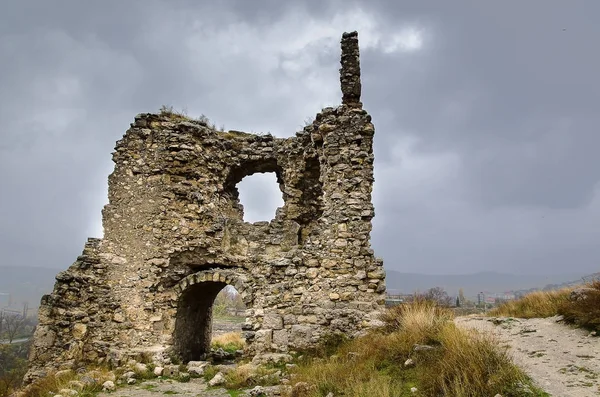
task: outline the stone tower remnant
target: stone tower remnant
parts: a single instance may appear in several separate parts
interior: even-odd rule
[[[134,355],[151,354],[157,362],[176,356],[184,362],[202,358],[210,347],[212,306],[217,293],[227,285],[235,286],[247,307],[244,333],[247,343],[245,355],[254,356],[272,352],[286,352],[314,346],[325,334],[338,333],[355,336],[372,326],[384,303],[385,279],[382,260],[375,258],[369,242],[374,212],[372,201],[374,128],[369,115],[362,108],[358,40],[357,32],[343,34],[340,78],[343,101],[339,107],[322,109],[313,122],[290,139],[234,131],[220,132],[201,122],[168,112],[138,115],[113,152],[114,171],[109,177],[109,203],[102,209],[104,238],[89,238],[81,255],[67,270],[59,273],[52,293],[42,298],[30,359],[29,382],[49,372],[89,363],[109,362],[116,365]],[[236,185],[248,174],[275,172],[285,202],[270,222],[245,223]]]

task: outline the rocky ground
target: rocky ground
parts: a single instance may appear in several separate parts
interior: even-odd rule
[[[517,365],[524,369],[541,388],[554,397],[585,397],[600,396],[600,338],[587,331],[572,328],[560,322],[558,317],[538,319],[494,318],[479,316],[456,317],[455,322],[462,327],[475,329],[495,335],[503,346],[507,346]]]
[[[173,395],[203,397],[277,397],[281,395],[282,388],[288,387],[289,377],[280,370],[271,368],[267,370],[263,365],[267,364],[274,365],[278,364],[283,365],[291,360],[291,356],[283,354],[272,354],[265,356],[266,361],[260,361],[244,364],[240,367],[233,363],[212,365],[207,361],[189,362],[186,366],[172,365],[157,367],[151,370],[156,376],[149,379],[140,377],[139,373],[146,373],[148,367],[144,364],[137,363],[128,365],[131,371],[123,373],[108,380],[98,380],[96,384],[102,384],[103,392],[96,397],[155,397],[163,395]],[[233,373],[244,374],[251,377],[257,382],[267,382],[278,386],[258,386],[228,391],[222,386],[227,382],[226,378]],[[65,397],[76,394],[67,390],[59,392],[58,396]],[[208,371],[212,371],[210,376],[206,377]]]
[[[207,382],[200,378],[192,379],[188,382],[184,382],[168,379],[161,379],[147,380],[140,383],[140,384],[117,389],[116,391],[99,393],[96,397],[157,397],[163,395],[169,395],[201,397],[230,397],[234,395],[237,397],[247,397],[280,396],[279,387],[257,387],[246,390],[238,391],[233,395],[224,388],[214,387],[210,387]]]
[[[531,377],[538,386],[554,397],[585,397],[600,396],[600,338],[589,332],[562,324],[559,317],[539,319],[492,318],[479,315],[456,317],[455,322],[461,327],[477,330],[492,335],[497,339],[500,346],[506,347],[516,363]],[[268,361],[245,364],[258,380],[269,376],[269,382],[261,384],[280,384],[280,386],[260,386],[243,390],[228,391],[222,386],[229,371],[236,371],[236,365],[231,362],[213,365],[211,375],[206,378],[207,370],[211,365],[207,362],[190,362],[186,367],[174,365],[151,369],[158,376],[151,379],[144,379],[137,374],[145,371],[146,366],[135,362],[128,364],[129,372],[122,373],[105,384],[105,390],[97,397],[154,397],[164,395],[173,395],[203,397],[279,397],[284,388],[291,391],[290,376],[285,369],[283,373],[272,366],[268,375],[260,371],[261,364],[278,362],[282,365],[292,359],[288,355],[274,354]],[[239,331],[241,324],[237,319],[220,319],[214,323],[213,335]],[[61,391],[59,396],[64,397],[69,395],[70,390]],[[102,384],[106,379],[98,379],[96,384]],[[284,367],[293,366],[287,363]]]
[[[156,397],[162,395],[192,396],[197,397],[230,397],[230,395],[224,388],[208,389],[208,385],[202,378],[192,379],[186,383],[168,379],[162,380],[148,380],[140,384],[124,388],[120,388],[113,392],[104,392],[99,394],[98,397]]]

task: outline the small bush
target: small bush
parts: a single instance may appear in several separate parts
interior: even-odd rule
[[[0,397],[8,396],[21,385],[21,382],[27,370],[27,354],[30,344],[31,343],[25,343],[23,344],[12,344],[0,345]]]
[[[581,300],[569,300],[562,303],[558,309],[558,314],[563,315],[565,321],[591,330],[600,331],[600,281],[594,281],[586,286],[585,295]]]
[[[252,386],[253,384],[252,380],[254,375],[252,369],[247,366],[242,365],[237,367],[232,371],[225,375],[225,387],[228,389],[239,389]]]

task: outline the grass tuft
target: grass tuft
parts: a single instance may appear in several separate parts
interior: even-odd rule
[[[21,397],[46,397],[58,394],[61,389],[73,389],[73,384],[70,382],[75,382],[83,386],[78,392],[78,396],[92,396],[101,391],[103,383],[108,380],[114,380],[114,374],[108,368],[101,367],[91,368],[86,372],[81,375],[73,371],[62,374],[59,378],[52,374],[37,380],[23,390]],[[85,382],[83,378],[92,378],[94,382]]]
[[[595,331],[600,331],[600,279],[586,285],[584,294],[580,300],[570,300],[564,303],[559,307],[558,314],[563,315],[566,322],[574,324],[581,327]]]
[[[243,350],[245,346],[245,341],[242,337],[241,332],[229,332],[212,338],[211,347],[215,349],[221,348],[229,353],[233,353],[238,350]]]
[[[506,302],[498,307],[487,313],[491,316],[497,316],[527,318],[543,318],[557,315],[561,306],[568,301],[571,290],[567,288],[554,291],[538,291],[530,293],[519,299]]]
[[[166,117],[174,121],[183,122],[185,121],[190,122],[195,122],[216,131],[225,132],[225,126],[223,125],[219,128],[206,116],[203,114],[196,118],[189,117],[186,109],[181,110],[177,110],[172,106],[162,105],[159,111],[159,115]]]
[[[597,280],[576,289],[581,290],[580,299],[570,299],[571,293],[575,290],[572,288],[567,288],[555,291],[539,291],[531,293],[518,300],[510,301],[489,312],[489,316],[498,316],[528,318],[542,318],[560,315],[564,317],[565,322],[596,331],[600,331],[600,280]]]

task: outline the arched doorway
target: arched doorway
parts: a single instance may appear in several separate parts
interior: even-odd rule
[[[187,277],[179,283],[180,294],[177,303],[177,309],[173,337],[173,346],[175,354],[184,362],[204,360],[210,351],[212,335],[213,312],[215,299],[219,293],[229,285],[235,288],[240,294],[247,308],[251,300],[251,295],[245,290],[244,285],[235,273],[221,270],[217,272],[202,272]]]
[[[201,360],[205,358],[206,353],[210,351],[210,347],[212,326],[212,306],[217,295],[227,284],[220,282],[202,282],[188,287],[181,295],[179,299],[174,334],[174,341],[175,348],[183,362],[187,362],[197,360]]]

